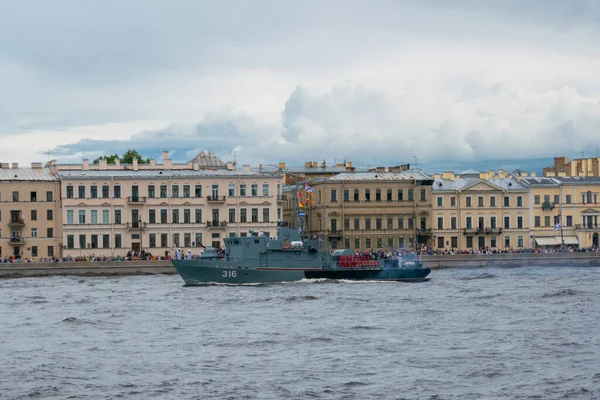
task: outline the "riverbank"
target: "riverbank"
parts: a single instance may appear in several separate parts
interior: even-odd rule
[[[71,262],[49,263],[22,263],[0,264],[0,278],[8,278],[31,277],[68,275],[73,276],[115,276],[138,275],[177,274],[170,261],[114,261],[112,262]],[[534,266],[579,266],[600,267],[600,252],[577,252],[575,253],[514,253],[492,254],[472,254],[423,256],[422,261],[425,266],[432,269],[457,268],[502,267],[508,268]]]

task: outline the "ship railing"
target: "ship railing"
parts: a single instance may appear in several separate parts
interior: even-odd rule
[[[339,259],[337,261],[338,267],[343,268],[380,268],[381,264],[379,260],[374,260],[369,256],[359,256],[356,255],[352,256],[339,256]]]

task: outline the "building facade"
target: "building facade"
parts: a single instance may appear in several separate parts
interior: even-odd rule
[[[0,172],[0,258],[17,258],[32,259],[60,257],[61,240],[61,233],[60,183],[48,168],[43,168],[41,163],[32,163],[31,168],[19,168],[18,163],[3,163]]]
[[[313,180],[310,184],[315,192],[311,202],[304,202],[305,228],[310,235],[319,237],[331,245],[331,248],[350,248],[356,250],[380,249],[385,246],[405,248],[431,244],[431,186],[434,179],[418,170],[410,170],[401,172],[351,173],[341,173],[332,177]],[[295,219],[298,194],[289,189],[286,204],[288,218]]]
[[[519,178],[500,170],[497,175],[493,171],[481,173],[471,169],[457,175],[452,172],[447,172],[436,177],[432,190],[433,244],[434,249],[447,250],[500,249],[530,247],[529,238],[530,225],[529,212],[529,188],[520,182]]]
[[[537,246],[562,246],[564,240],[564,245],[583,248],[590,247],[598,247],[600,231],[600,207],[598,203],[600,192],[600,177],[563,177],[529,177],[522,179],[530,188],[530,200],[532,204],[531,222],[532,226],[532,238]]]
[[[575,159],[569,162],[567,157],[555,157],[554,162],[552,167],[543,168],[543,175],[546,177],[577,176],[600,177],[600,158],[598,157]]]
[[[253,231],[266,231],[274,233],[278,220],[282,219],[281,198],[282,175],[233,169],[231,165],[216,161],[212,155],[203,161],[197,158],[188,163],[174,165],[165,153],[162,164],[139,164],[135,162],[131,165],[98,163],[91,165],[85,161],[80,165],[52,165],[61,183],[64,255],[74,257],[87,255],[122,256],[128,251],[146,251],[158,256],[169,255],[173,248],[186,248],[207,246],[222,247],[223,238],[236,235],[247,236]]]

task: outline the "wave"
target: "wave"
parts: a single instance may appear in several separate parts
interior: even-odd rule
[[[285,299],[287,301],[293,301],[312,300],[317,300],[318,298],[314,296],[310,295],[306,295],[302,296],[292,296]]]
[[[468,280],[487,279],[496,278],[497,276],[492,274],[486,273],[480,275],[465,277],[459,278],[459,280]]]
[[[370,326],[358,325],[350,328],[350,329],[363,330],[380,330],[385,328],[374,326]]]
[[[550,293],[547,293],[541,296],[543,298],[547,298],[565,296],[571,296],[579,294],[580,293],[572,289],[563,289],[558,291]]]

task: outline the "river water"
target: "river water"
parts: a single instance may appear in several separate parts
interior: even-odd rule
[[[220,286],[184,287],[178,276],[24,278],[0,281],[0,399],[38,398],[45,399],[143,399],[152,398],[181,399],[600,399],[600,269],[594,268],[531,268],[434,270],[428,283],[396,283],[306,282],[251,286]]]

